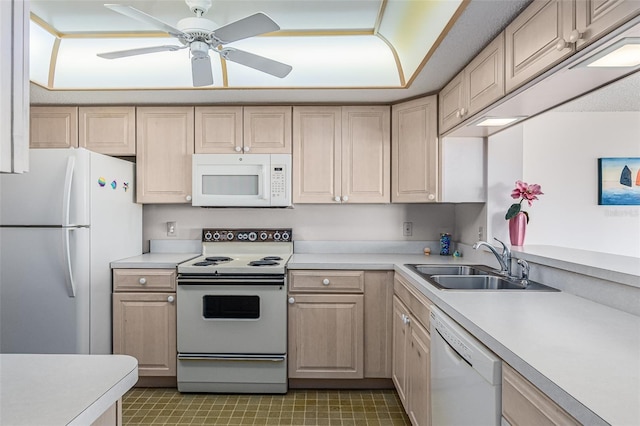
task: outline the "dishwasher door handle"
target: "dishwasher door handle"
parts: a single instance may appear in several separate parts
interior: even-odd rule
[[[470,366],[473,367],[473,365],[466,359],[456,350],[452,347],[448,341],[443,337],[439,330],[436,329],[436,331],[445,344],[445,349],[448,355],[451,359],[459,364],[462,360]]]

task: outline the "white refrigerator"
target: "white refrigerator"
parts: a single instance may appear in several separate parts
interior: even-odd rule
[[[30,151],[30,169],[29,173],[0,175],[0,353],[55,353],[108,354],[112,352],[111,261],[142,254],[142,206],[135,203],[134,163],[82,149],[39,149]]]

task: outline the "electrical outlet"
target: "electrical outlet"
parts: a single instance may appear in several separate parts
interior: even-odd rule
[[[403,225],[403,236],[411,236],[412,234],[412,222],[404,222]]]
[[[483,226],[479,226],[478,229],[478,240],[483,240],[484,235],[484,231]]]
[[[170,221],[166,223],[167,227],[167,236],[174,237],[175,237],[177,232],[176,223],[175,221]]]

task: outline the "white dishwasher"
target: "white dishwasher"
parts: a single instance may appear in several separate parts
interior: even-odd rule
[[[431,306],[430,322],[431,340],[431,384],[432,426],[452,425],[469,426],[500,425],[501,413],[501,361],[496,356],[465,330],[436,307]]]

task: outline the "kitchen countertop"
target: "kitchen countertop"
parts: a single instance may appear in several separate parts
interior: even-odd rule
[[[435,255],[335,253],[294,253],[288,264],[288,269],[337,269],[394,270],[402,275],[437,306],[455,320],[583,424],[640,425],[640,317],[611,308],[565,292],[477,291],[440,291],[403,265],[409,263],[450,264],[474,264],[464,258],[457,258]]]
[[[21,425],[87,425],[92,423],[125,394],[138,381],[137,359],[124,355],[60,355],[38,354],[0,354],[0,424],[16,426]]]
[[[148,268],[175,268],[178,264],[200,256],[200,253],[158,253],[151,252],[111,262],[111,268],[115,269],[122,268],[139,268],[143,269]]]

